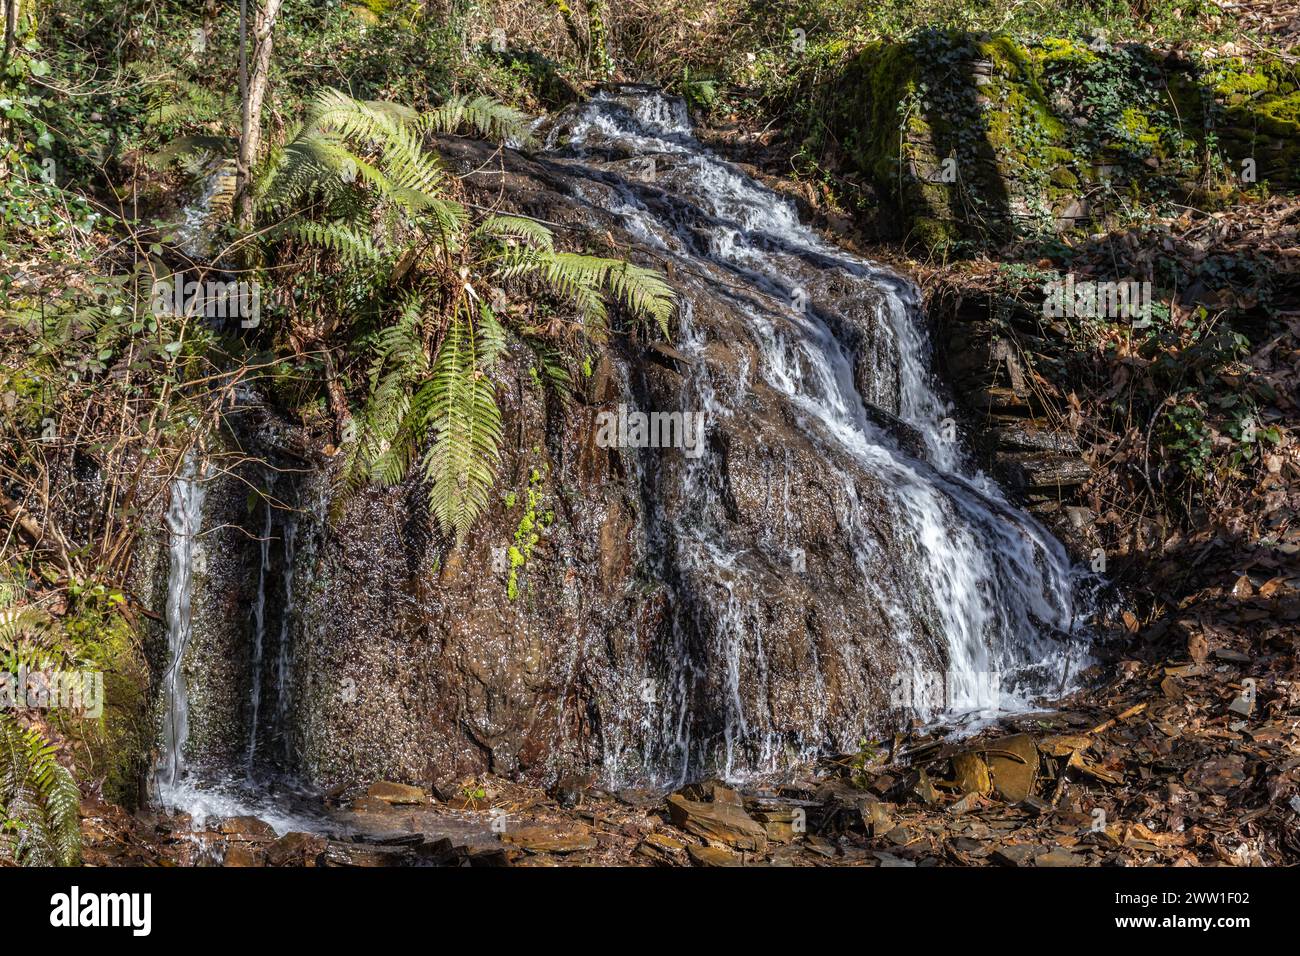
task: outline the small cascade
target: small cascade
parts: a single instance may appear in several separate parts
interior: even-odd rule
[[[296,555],[297,522],[287,517],[267,500],[257,533],[258,585],[248,614],[248,737],[241,756],[227,762],[209,757],[192,765],[186,758],[191,700],[185,677],[185,658],[195,632],[195,608],[207,602],[197,598],[195,576],[207,562],[196,540],[202,525],[207,476],[196,460],[188,457],[172,486],[168,522],[171,535],[167,590],[168,664],[162,679],[162,750],[154,775],[154,799],[164,808],[187,814],[200,829],[207,820],[256,815],[282,834],[291,830],[318,830],[326,826],[317,797],[286,775],[280,755],[269,757],[267,741],[275,741],[285,752],[287,707],[286,698],[292,663],[288,649],[293,611],[293,565]],[[279,530],[284,542],[279,554],[273,544]],[[269,686],[277,696],[268,703],[263,694]],[[273,625],[277,611],[280,615],[278,627]]]
[[[294,570],[297,557],[297,521],[291,517],[286,517],[283,527],[283,558],[282,581],[284,602],[282,607],[276,670],[276,720],[282,752],[281,756],[287,763],[291,756],[290,749],[291,736],[287,731],[291,699],[292,662],[291,649],[294,608]]]
[[[250,666],[250,707],[249,738],[247,756],[248,773],[252,774],[256,752],[261,698],[263,657],[265,644],[267,581],[270,571],[272,527],[272,506],[269,499],[265,503],[265,519],[259,544],[260,562],[257,593],[252,610],[253,639]]]
[[[232,162],[228,160],[214,160],[203,169],[203,182],[202,191],[196,201],[181,209],[181,220],[175,230],[175,240],[177,247],[193,260],[202,261],[209,258],[213,250],[213,219],[220,212],[229,212],[229,206],[234,187],[235,174]]]
[[[961,442],[953,440],[952,408],[932,374],[931,351],[917,288],[900,276],[830,245],[801,223],[792,204],[703,147],[693,136],[684,103],[641,88],[601,93],[551,133],[550,146],[567,148],[566,170],[591,182],[575,191],[586,202],[602,206],[676,274],[730,292],[729,304],[744,315],[746,343],[721,343],[743,358],[720,382],[710,329],[697,323],[686,294],[680,314],[680,350],[691,358],[679,410],[701,412],[714,433],[754,413],[757,398],[779,404],[781,418],[795,423],[798,442],[836,469],[835,487],[823,489],[857,569],[854,585],[871,609],[871,627],[892,641],[892,660],[847,660],[852,673],[877,673],[904,690],[896,705],[922,719],[980,718],[1028,706],[1037,694],[1059,690],[1084,657],[1082,572],[1072,566],[1062,545],[1032,517],[1010,504],[994,480],[968,466]],[[794,737],[774,735],[761,595],[773,563],[758,541],[739,539],[729,510],[727,480],[715,455],[677,465],[637,464],[654,528],[646,550],[672,591],[673,637],[663,649],[667,701],[640,763],[668,781],[715,771],[728,776],[783,766],[828,745],[828,734],[843,746],[853,722],[841,717],[838,728],[807,690],[807,725]],[[778,476],[782,495],[808,494],[808,470]],[[784,549],[801,554],[792,521],[776,537]],[[852,330],[837,309],[850,303],[864,316]],[[881,418],[900,423],[915,440],[904,442]],[[606,765],[620,768],[626,754],[606,753]],[[939,699],[913,690],[933,687],[939,671]],[[657,505],[668,497],[686,505],[669,511]],[[889,539],[879,534],[884,514]],[[657,483],[676,485],[669,496]],[[836,647],[846,659],[857,650]]]
[[[193,581],[204,495],[203,478],[198,460],[194,455],[187,455],[172,486],[167,522],[170,533],[169,571],[166,608],[168,664],[163,677],[162,751],[154,773],[154,787],[161,802],[167,805],[182,787],[186,772],[184,750],[188,735],[188,703],[183,661],[193,631],[192,610]]]

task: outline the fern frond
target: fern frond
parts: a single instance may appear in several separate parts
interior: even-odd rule
[[[602,336],[606,315],[602,292],[606,290],[636,318],[654,321],[666,337],[669,332],[669,323],[675,304],[675,294],[657,271],[620,260],[562,252],[556,252],[539,258],[536,270],[553,289],[572,300],[592,325],[587,334],[598,341]]]
[[[327,249],[351,265],[370,264],[378,265],[384,262],[385,256],[375,245],[369,236],[357,229],[342,223],[320,223],[309,221],[295,221],[282,226],[283,232],[294,236],[307,243]]]
[[[501,419],[490,378],[478,367],[474,332],[469,323],[458,311],[453,317],[434,363],[433,374],[418,392],[414,403],[428,407],[428,417],[434,431],[434,440],[424,460],[424,472],[429,484],[430,509],[445,531],[453,532],[461,542],[478,516],[486,509],[501,439]]]
[[[172,163],[181,158],[193,156],[232,155],[237,142],[231,137],[214,135],[187,135],[175,137],[159,149],[145,155],[145,163],[152,168],[159,170],[164,169]]]
[[[411,387],[427,377],[430,365],[423,343],[424,303],[420,295],[407,295],[395,322],[378,333],[374,341],[375,356],[369,371],[371,392],[366,403],[354,418],[355,437],[345,447],[346,453],[340,475],[341,482],[348,493],[354,492],[368,480],[383,485],[393,485],[404,479],[423,445],[427,428],[425,410],[413,407]]]
[[[635,317],[655,321],[664,337],[669,337],[669,323],[675,307],[675,294],[662,275],[655,270],[626,262],[617,262],[611,266],[606,274],[606,283],[613,296]]]
[[[478,326],[478,358],[480,367],[485,370],[491,368],[505,351],[507,346],[505,329],[497,320],[493,311],[488,305],[483,304],[480,309],[480,316]]]
[[[554,238],[552,232],[544,225],[534,220],[523,217],[507,215],[493,215],[484,219],[475,229],[472,234],[474,238],[500,240],[517,240],[531,246],[550,251],[554,248]]]
[[[80,850],[79,793],[71,773],[56,761],[57,749],[35,729],[24,729],[9,715],[0,713],[0,841],[8,832],[14,858],[24,865],[73,865],[77,860]]]
[[[237,101],[232,95],[206,84],[197,83],[173,74],[147,75],[139,64],[132,64],[133,68],[149,87],[149,106],[145,116],[146,125],[153,127],[168,127],[180,124],[192,125],[234,123],[239,114]]]
[[[450,99],[438,107],[421,115],[416,125],[424,132],[435,133],[454,133],[465,127],[469,127],[480,136],[501,141],[512,140],[523,142],[531,138],[528,128],[529,117],[521,111],[506,105],[489,96],[481,96],[471,99],[462,95]]]

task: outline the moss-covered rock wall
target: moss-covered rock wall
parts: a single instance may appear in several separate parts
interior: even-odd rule
[[[1109,47],[1053,38],[1022,42],[1005,36],[931,31],[902,42],[872,41],[824,78],[815,100],[823,148],[833,141],[848,164],[873,184],[883,207],[884,232],[926,248],[978,245],[1088,231],[1173,203],[1215,204],[1243,190],[1291,191],[1300,183],[1300,67],[1283,63],[1199,58],[1132,45]]]

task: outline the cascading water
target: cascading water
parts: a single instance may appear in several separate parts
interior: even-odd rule
[[[972,723],[1000,709],[1022,709],[1039,693],[1059,690],[1084,656],[1080,579],[1059,542],[968,463],[954,437],[951,407],[933,378],[929,343],[917,291],[906,279],[824,242],[801,223],[790,203],[706,150],[692,135],[682,103],[649,92],[601,94],[556,127],[557,149],[531,166],[578,222],[633,240],[632,257],[656,260],[681,293],[673,367],[628,358],[608,381],[631,407],[701,414],[707,425],[702,455],[643,448],[617,457],[618,512],[588,502],[580,521],[626,521],[608,553],[635,566],[636,589],[615,583],[597,594],[575,585],[566,599],[610,608],[607,631],[578,627],[560,636],[554,679],[510,683],[511,691],[548,695],[499,710],[492,671],[475,655],[514,628],[492,618],[462,634],[447,620],[458,599],[483,582],[430,580],[408,572],[424,559],[419,536],[355,526],[347,542],[327,531],[328,477],[295,478],[289,498],[307,506],[247,512],[244,487],[210,494],[214,530],[239,525],[222,554],[229,608],[248,595],[247,644],[228,625],[215,636],[200,628],[214,704],[194,708],[195,724],[229,732],[220,764],[189,775],[194,785],[170,802],[198,815],[248,813],[281,821],[287,770],[329,787],[357,773],[339,760],[367,760],[363,773],[414,776],[458,760],[471,763],[490,739],[505,765],[532,713],[555,713],[554,729],[526,739],[556,769],[598,763],[608,784],[673,783],[714,774],[736,777],[785,767],[819,752],[855,747],[863,737],[910,716]],[[339,683],[341,660],[387,689],[394,719],[372,702],[312,692]],[[277,447],[271,415],[234,428],[255,447]],[[483,681],[482,713],[462,718],[456,680]],[[353,608],[317,580],[365,580],[366,600]],[[389,648],[426,647],[427,655],[387,671]],[[501,617],[541,629],[522,600]],[[184,707],[184,683],[168,686],[168,708]],[[174,559],[169,594],[190,587]],[[176,673],[185,648],[178,633],[169,639]],[[446,687],[428,679],[430,669],[445,666]],[[502,657],[513,664],[514,645],[502,639]],[[376,546],[383,566],[367,578]]]
[[[161,751],[153,776],[153,797],[163,808],[187,814],[199,828],[209,819],[256,815],[279,831],[320,829],[324,824],[317,798],[282,775],[280,758],[268,759],[266,739],[281,744],[289,737],[284,730],[291,663],[287,648],[292,614],[296,526],[292,518],[283,521],[283,567],[275,574],[276,507],[267,499],[257,538],[258,582],[248,618],[248,738],[240,759],[216,760],[210,756],[186,757],[190,734],[191,695],[210,691],[210,677],[199,674],[192,689],[185,680],[186,659],[196,635],[196,607],[200,607],[205,553],[198,541],[204,520],[206,486],[215,476],[191,454],[173,481],[167,521],[170,535],[166,614],[168,662],[162,678],[162,710]],[[262,706],[264,685],[276,692],[270,708]],[[275,582],[283,582],[283,601],[276,600]],[[278,629],[269,627],[275,611],[281,615]],[[269,683],[265,659],[273,660]],[[278,643],[267,639],[278,633]]]
[[[270,573],[270,563],[272,528],[272,506],[268,499],[265,504],[265,519],[259,544],[260,562],[257,593],[252,611],[253,640],[251,657],[249,738],[247,757],[248,773],[252,775],[256,752],[261,698],[262,668],[265,640],[267,579]]]
[[[249,734],[243,767],[212,765],[191,766],[184,755],[189,733],[189,689],[184,678],[185,656],[194,633],[194,588],[197,558],[203,554],[195,542],[202,526],[206,473],[194,457],[188,457],[172,486],[168,523],[171,534],[167,608],[169,662],[162,681],[163,699],[162,751],[154,775],[154,797],[162,807],[188,814],[199,827],[205,820],[256,815],[279,832],[320,829],[323,825],[315,797],[281,776],[258,756],[258,728],[262,726],[261,688],[264,680],[269,587],[272,577],[273,507],[268,501],[258,544],[260,564],[257,594],[250,613]],[[284,741],[283,721],[287,713],[285,697],[289,676],[288,642],[296,525],[290,520],[285,522],[284,565],[281,576],[285,589],[273,685],[279,692],[267,735]]]
[[[1010,505],[994,481],[966,465],[948,405],[935,386],[917,289],[901,277],[825,243],[800,222],[792,204],[706,150],[693,137],[684,104],[654,92],[626,89],[600,94],[551,136],[569,149],[565,170],[591,182],[576,189],[583,200],[611,212],[674,273],[726,290],[741,315],[754,368],[743,362],[725,385],[716,380],[709,330],[696,324],[688,293],[680,311],[680,349],[692,359],[682,391],[683,411],[702,410],[711,430],[753,409],[757,390],[774,394],[803,441],[840,468],[840,485],[833,496],[837,522],[855,560],[857,582],[896,641],[893,682],[910,691],[894,702],[923,719],[1025,708],[1034,694],[1059,690],[1080,652],[1079,577],[1061,545],[1031,517]],[[660,508],[648,550],[673,588],[673,636],[665,651],[668,685],[658,731],[640,761],[673,777],[770,769],[828,744],[827,714],[818,711],[796,741],[772,735],[769,695],[742,692],[742,669],[765,685],[769,669],[754,591],[757,542],[734,539],[717,455],[707,454],[671,472],[686,506],[672,514]],[[848,291],[839,297],[875,303],[864,340],[853,353],[842,341],[843,323],[811,285],[833,282]],[[934,686],[934,653],[926,644],[937,644],[944,671],[938,700],[915,689]],[[883,505],[895,542],[887,555],[873,529]],[[901,421],[919,441],[905,443],[879,423],[881,415]],[[722,711],[721,726],[703,734],[695,729],[703,713]],[[782,495],[807,493],[787,473],[778,477]],[[702,679],[711,674],[709,686],[722,699],[702,700]],[[620,766],[626,755],[606,753],[607,769]],[[880,500],[863,500],[866,487],[880,488]],[[612,174],[608,155],[629,163]],[[792,553],[801,553],[788,533],[783,540]]]
[[[165,804],[171,805],[184,785],[185,767],[184,748],[188,735],[188,702],[183,666],[184,657],[192,632],[192,589],[197,537],[201,523],[204,489],[200,467],[195,457],[187,456],[172,486],[167,521],[170,533],[169,576],[166,608],[168,664],[163,677],[163,704],[162,749],[154,779],[158,799]]]
[[[284,598],[277,654],[276,681],[276,724],[281,730],[281,740],[282,756],[287,760],[290,755],[290,735],[284,731],[288,723],[291,701],[292,671],[291,645],[294,602],[294,571],[297,554],[297,521],[287,517],[283,526],[283,564],[282,579]]]
[[[219,197],[230,193],[233,172],[229,161],[217,160],[208,164],[203,173],[203,189],[197,200],[181,209],[181,219],[175,230],[175,244],[194,260],[206,258],[210,253],[213,240],[212,221]]]

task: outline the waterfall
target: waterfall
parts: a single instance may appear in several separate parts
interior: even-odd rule
[[[155,786],[160,800],[167,805],[182,785],[185,774],[184,748],[188,738],[188,706],[183,661],[193,630],[192,609],[193,578],[197,545],[196,539],[201,523],[204,494],[203,477],[196,457],[189,453],[183,460],[181,471],[173,482],[167,520],[170,536],[170,553],[166,611],[168,662],[162,681],[163,694],[162,750],[155,772]]]
[[[247,760],[248,773],[252,774],[256,750],[261,697],[262,669],[265,636],[266,588],[270,567],[272,524],[272,507],[269,498],[265,503],[265,519],[259,544],[260,562],[257,593],[252,610],[253,638],[250,666],[250,715]]]
[[[683,295],[679,348],[692,359],[682,391],[683,410],[703,411],[711,431],[750,413],[756,392],[774,393],[803,441],[840,467],[835,517],[855,560],[856,582],[897,641],[894,685],[915,688],[935,685],[933,653],[923,636],[933,636],[944,665],[939,696],[905,693],[900,706],[923,719],[985,716],[1028,706],[1036,694],[1060,689],[1085,640],[1076,590],[1084,573],[1072,566],[1062,545],[1033,518],[1011,505],[993,480],[970,466],[955,433],[952,408],[933,378],[930,346],[917,288],[897,274],[826,243],[800,221],[792,204],[703,147],[692,134],[684,103],[654,92],[627,87],[599,94],[551,134],[550,146],[566,146],[565,170],[590,181],[575,188],[581,199],[612,214],[675,274],[725,291],[740,314],[756,366],[740,368],[729,385],[716,380],[708,329],[696,326],[689,294]],[[719,463],[707,454],[667,472],[688,507],[655,516],[659,528],[647,546],[672,590],[673,635],[666,649],[667,691],[659,731],[642,761],[681,780],[692,774],[768,769],[826,746],[828,715],[819,710],[795,743],[770,735],[767,695],[743,692],[741,670],[764,686],[770,667],[752,593],[761,586],[757,542],[732,539]],[[844,323],[818,290],[833,282],[845,290],[839,300],[871,303],[867,338],[855,354],[844,341]],[[885,554],[876,531],[882,501],[863,500],[861,489],[879,487],[894,544]],[[879,423],[881,416],[900,420],[920,440],[909,445]],[[720,714],[721,732],[698,733],[701,716]],[[780,478],[783,495],[807,493],[787,472]],[[622,754],[606,753],[607,765],[620,766]],[[701,685],[714,689],[714,700],[701,700]]]
[[[286,731],[290,710],[291,666],[291,628],[294,606],[294,569],[296,560],[297,522],[292,518],[286,518],[283,527],[283,564],[282,581],[284,597],[277,655],[276,682],[276,704],[277,726],[280,730],[281,743],[284,759],[289,759],[291,735]]]
[[[637,361],[634,341],[608,353],[622,367],[609,377],[619,404],[700,416],[706,425],[701,455],[647,447],[617,453],[636,579],[646,590],[608,595],[608,608],[645,611],[625,632],[586,633],[564,649],[559,678],[587,706],[578,732],[567,707],[556,707],[555,765],[569,761],[575,740],[611,785],[677,783],[714,774],[732,778],[781,769],[826,751],[845,752],[879,730],[916,718],[968,728],[1062,690],[1087,655],[1087,574],[1071,564],[1062,545],[969,460],[955,428],[956,411],[937,378],[918,288],[894,271],[827,243],[801,221],[792,204],[697,141],[681,101],[646,91],[614,90],[578,107],[553,128],[551,153],[533,163],[552,190],[569,193],[575,220],[634,243],[633,258],[658,264],[679,291],[678,333],[671,365]],[[334,679],[349,642],[380,628],[319,583],[358,573],[354,558],[325,535],[326,480],[291,488],[305,509],[244,512],[244,490],[210,490],[212,525],[238,524],[259,546],[235,544],[221,572],[245,575],[236,593],[248,596],[249,669],[227,712],[250,713],[247,740],[222,741],[232,767],[204,767],[170,803],[199,815],[241,813],[286,791],[286,772],[318,773],[312,762],[326,747],[351,758],[376,739],[393,759],[458,752],[461,730],[412,723],[344,717],[309,691],[315,678]],[[185,698],[180,662],[189,633],[189,541],[198,525],[197,472],[190,465],[173,488],[167,701],[170,779],[182,780]],[[396,583],[397,606],[435,625],[448,606]],[[375,534],[375,561],[400,561],[403,539]],[[423,690],[402,688],[400,707],[424,708]],[[382,618],[389,607],[359,601],[367,618]],[[438,690],[436,719],[455,711]],[[514,710],[500,717],[508,737]]]
[[[194,456],[188,455],[172,485],[167,521],[170,533],[166,612],[168,661],[161,683],[163,716],[160,755],[154,772],[153,797],[162,807],[189,815],[198,829],[208,820],[250,815],[260,817],[280,833],[296,830],[318,830],[325,826],[315,797],[278,773],[254,766],[262,709],[262,692],[271,591],[274,508],[268,500],[261,525],[258,589],[251,608],[250,709],[249,735],[242,767],[188,766],[185,753],[189,729],[189,691],[184,674],[184,658],[194,636],[195,574],[202,571],[204,553],[196,540],[202,525],[206,482],[211,477]],[[291,661],[287,650],[292,612],[296,525],[291,519],[284,523],[284,565],[280,577],[285,590],[273,682],[278,694],[270,734],[285,740],[284,722]]]
[[[202,191],[196,200],[181,209],[181,220],[175,228],[175,243],[187,256],[196,261],[208,258],[212,252],[213,240],[213,217],[219,203],[224,196],[228,207],[234,174],[230,160],[217,159],[206,164],[203,170],[203,182]]]

